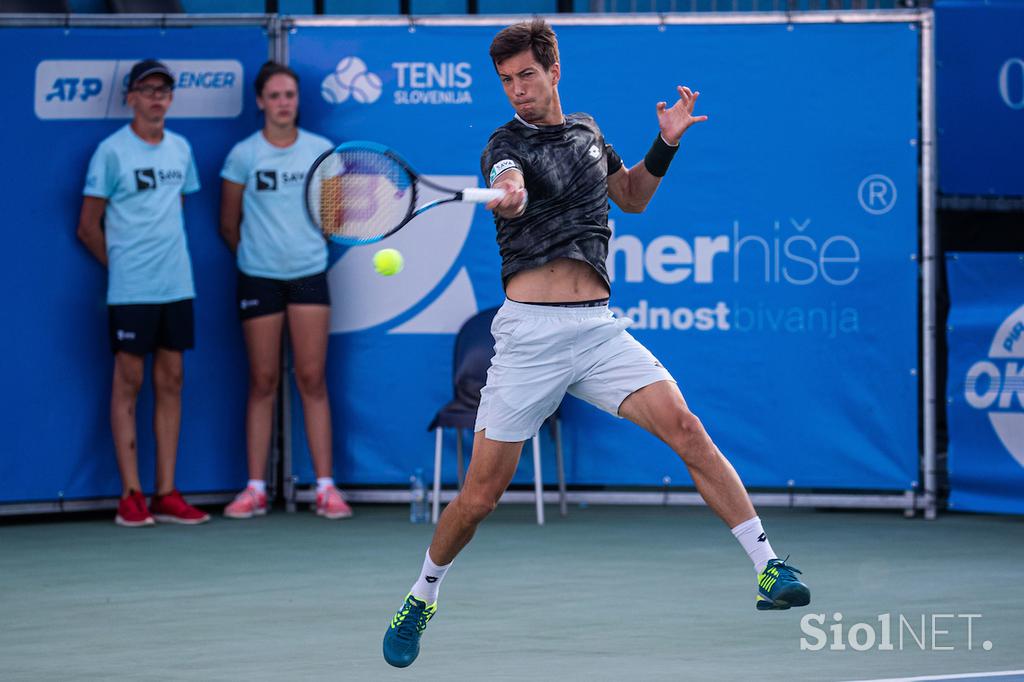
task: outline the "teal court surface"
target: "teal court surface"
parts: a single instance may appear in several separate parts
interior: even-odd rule
[[[895,513],[765,509],[760,512],[775,549],[801,569],[813,593],[810,607],[772,613],[754,610],[755,572],[726,527],[708,509],[687,507],[572,507],[566,519],[550,509],[548,525],[536,526],[531,505],[502,505],[448,572],[441,594],[438,614],[425,632],[421,656],[409,670],[390,669],[381,657],[381,635],[416,577],[433,527],[409,524],[407,507],[361,505],[352,521],[328,522],[307,511],[232,522],[217,515],[207,526],[121,529],[105,515],[2,520],[0,530],[0,680],[560,680],[988,680],[1024,680],[1024,521],[1012,517],[944,515],[932,523]]]

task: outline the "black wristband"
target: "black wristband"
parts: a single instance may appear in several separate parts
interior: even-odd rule
[[[664,141],[659,133],[644,158],[644,164],[649,173],[654,176],[659,178],[665,176],[672,160],[678,149],[678,145],[674,146],[670,146]]]
[[[624,164],[621,158],[610,144],[605,143],[605,151],[607,166],[607,175],[609,176],[617,172],[622,168]]]

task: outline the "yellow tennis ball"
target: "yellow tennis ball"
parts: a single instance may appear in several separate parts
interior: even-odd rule
[[[384,276],[392,276],[399,273],[403,269],[404,263],[404,259],[402,255],[398,250],[391,248],[386,248],[378,251],[373,257],[373,264],[377,273]]]

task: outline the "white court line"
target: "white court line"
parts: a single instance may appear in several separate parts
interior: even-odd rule
[[[1000,671],[976,673],[969,673],[913,677],[893,678],[847,681],[850,682],[923,682],[949,680],[971,679],[1015,675],[1019,675],[1024,681],[1024,670],[1009,670],[1007,671]]]

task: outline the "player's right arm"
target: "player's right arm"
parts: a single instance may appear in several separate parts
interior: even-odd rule
[[[503,189],[506,193],[502,199],[493,200],[486,205],[487,209],[492,211],[501,218],[508,219],[518,217],[525,211],[527,198],[524,177],[518,170],[512,169],[502,173],[490,187],[497,189]]]
[[[481,157],[481,171],[489,187],[493,189],[503,189],[506,193],[504,197],[487,203],[485,207],[495,213],[498,218],[509,219],[519,217],[526,210],[527,198],[523,169],[513,141],[503,129],[499,129],[490,139]]]
[[[245,186],[225,179],[222,183],[222,188],[220,214],[220,234],[232,252],[236,252],[240,238],[240,228],[242,216],[242,203]]]
[[[83,200],[77,231],[77,236],[87,249],[102,265],[107,266],[108,261],[102,222],[107,202],[105,198],[86,195]]]

